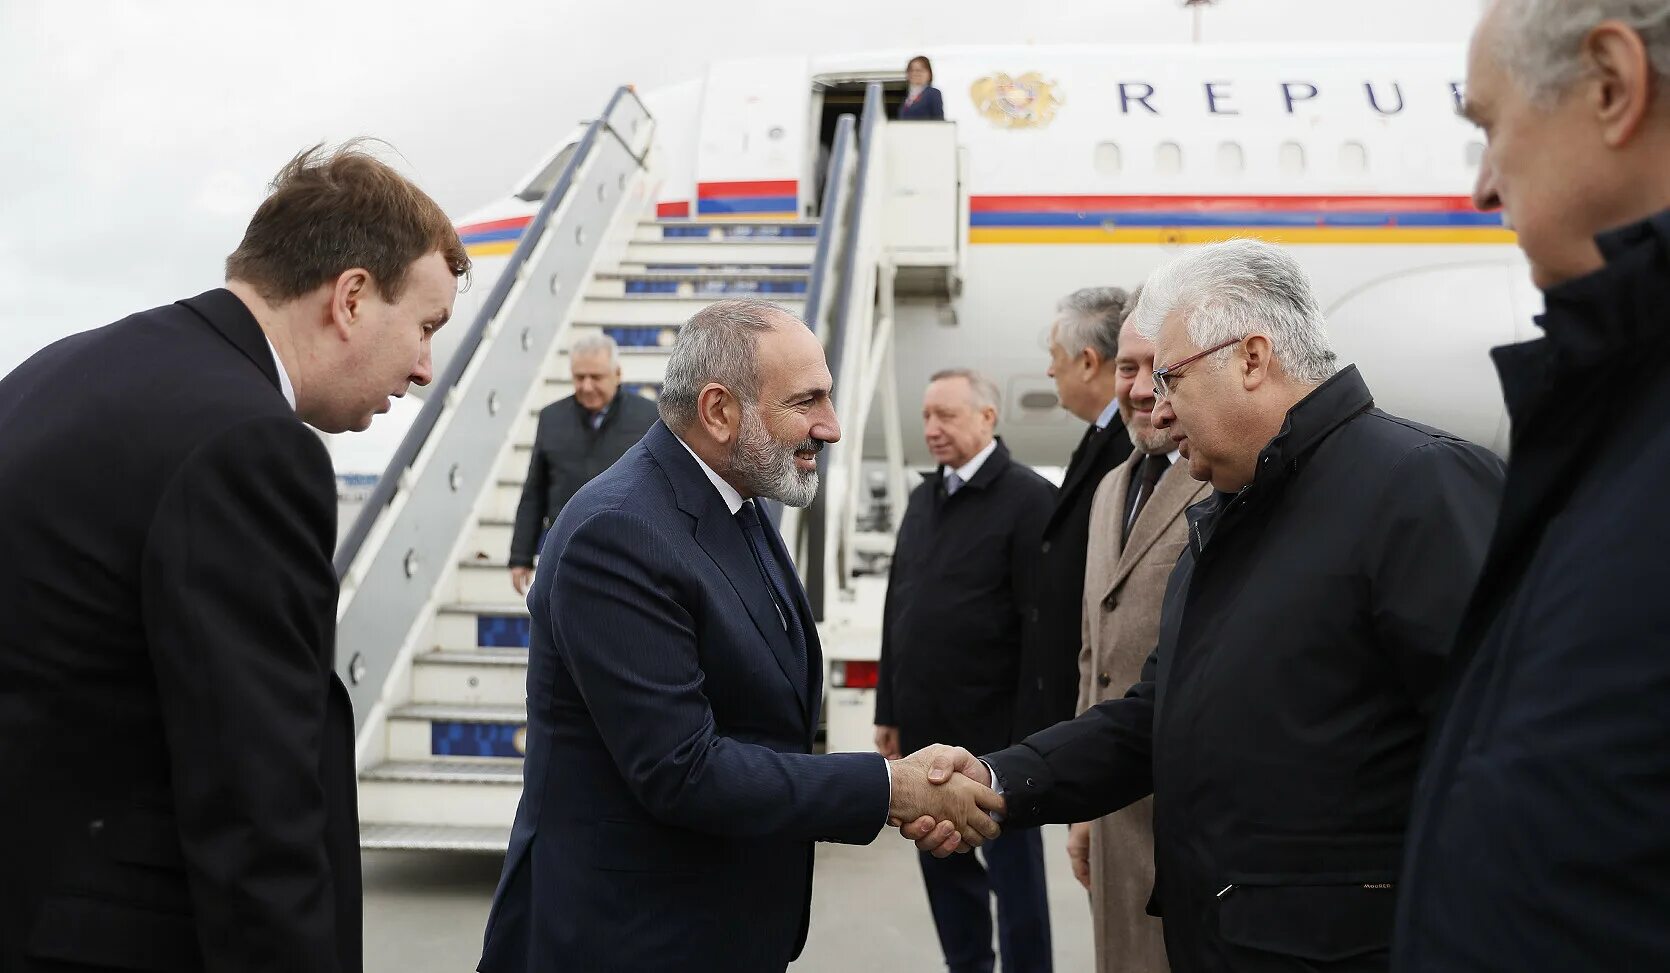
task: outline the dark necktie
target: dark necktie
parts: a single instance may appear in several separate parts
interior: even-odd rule
[[[1139,464],[1130,489],[1132,496],[1129,512],[1125,521],[1124,537],[1128,540],[1132,529],[1143,508],[1152,495],[1158,482],[1171,465],[1166,454],[1149,454]]]
[[[759,569],[766,582],[795,653],[797,671],[793,674],[800,686],[805,684],[807,647],[804,630],[799,619],[789,587],[765,534],[765,529],[752,500],[745,500],[735,515],[749,544]]]

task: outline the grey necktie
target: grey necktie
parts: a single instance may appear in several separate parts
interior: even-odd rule
[[[952,495],[960,489],[963,484],[962,478],[954,471],[948,471],[944,478],[944,485],[947,496]]]

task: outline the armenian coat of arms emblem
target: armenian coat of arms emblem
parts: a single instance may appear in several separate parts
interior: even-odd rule
[[[973,102],[982,115],[998,126],[1008,128],[1041,128],[1050,124],[1064,100],[1053,81],[1047,81],[1037,72],[1028,72],[1017,76],[999,73],[980,78],[971,85],[970,92]]]

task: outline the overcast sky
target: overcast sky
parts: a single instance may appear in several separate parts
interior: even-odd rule
[[[815,53],[975,43],[1188,42],[1194,17],[1176,0],[841,0],[833,4],[788,0],[483,0],[467,5],[451,0],[0,0],[0,375],[56,338],[218,285],[223,262],[279,164],[304,145],[369,134],[398,149],[406,169],[456,217],[506,193],[577,122],[598,110],[616,85],[630,81],[643,89],[701,75],[709,61],[779,52]],[[1204,40],[1215,42],[1464,42],[1478,10],[1478,0],[1225,0],[1204,14]],[[391,416],[353,454],[377,456],[400,423]]]

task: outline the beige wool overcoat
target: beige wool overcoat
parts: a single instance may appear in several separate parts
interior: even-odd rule
[[[1210,495],[1210,485],[1190,478],[1186,462],[1179,457],[1159,481],[1124,542],[1123,521],[1135,466],[1145,455],[1138,451],[1103,479],[1093,499],[1083,601],[1078,712],[1104,700],[1120,698],[1138,680],[1143,664],[1156,645],[1166,584],[1187,540],[1186,508]],[[1160,920],[1145,914],[1154,876],[1151,797],[1092,823],[1090,857],[1093,924],[1098,973],[1163,973],[1168,970]]]

